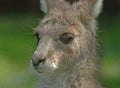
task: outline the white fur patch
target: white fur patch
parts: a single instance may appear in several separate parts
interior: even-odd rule
[[[53,64],[51,66],[56,69],[57,67],[55,63],[51,63]]]
[[[93,8],[93,14],[96,18],[100,13],[102,8],[102,4],[103,0],[97,0],[97,1]]]
[[[40,0],[40,9],[45,13],[49,12],[48,11],[47,5],[45,0]]]

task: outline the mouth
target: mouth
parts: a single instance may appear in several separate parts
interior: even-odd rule
[[[34,70],[39,73],[46,73],[48,70],[48,66],[47,68],[46,64],[43,64],[46,62],[41,63],[43,62],[40,63],[37,65],[36,66],[32,64]]]
[[[54,71],[56,68],[57,70],[57,65],[54,63],[48,60],[43,59],[41,60],[36,63],[35,63],[32,61],[31,65],[32,63],[32,68],[37,72],[41,74],[44,73],[50,73]]]
[[[38,73],[41,73],[39,74],[45,73],[45,72],[36,68],[35,67],[35,71]]]
[[[44,64],[46,60],[47,59],[42,59],[38,60],[37,62],[34,62],[32,59],[32,63],[35,68],[37,68],[40,64]]]

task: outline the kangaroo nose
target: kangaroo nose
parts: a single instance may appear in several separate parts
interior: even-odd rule
[[[33,66],[37,67],[38,65],[45,62],[46,60],[47,59],[43,59],[39,58],[39,59],[35,61],[35,60],[32,59],[32,62]]]

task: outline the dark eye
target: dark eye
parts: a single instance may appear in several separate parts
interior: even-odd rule
[[[37,39],[37,44],[38,44],[40,40],[39,33],[35,33],[34,35]]]
[[[72,42],[74,39],[74,35],[70,33],[65,33],[61,35],[60,39],[64,44],[68,44]]]

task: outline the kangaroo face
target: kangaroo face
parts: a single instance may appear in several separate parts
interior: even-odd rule
[[[100,12],[101,6],[101,4],[102,0],[90,0],[92,1],[86,0],[77,0],[77,2],[76,4],[76,0],[72,1],[73,0],[55,0],[54,2],[51,0],[46,0],[46,2],[49,8],[48,7],[48,12],[44,19],[42,21],[40,25],[36,28],[35,33],[36,36],[38,40],[36,49],[32,57],[32,63],[34,68],[39,72],[48,72],[59,71],[64,70],[65,71],[72,68],[78,61],[81,63],[86,61],[82,59],[87,59],[90,55],[91,57],[90,53],[93,49],[95,45],[94,46],[95,39],[94,41],[96,29],[95,26],[95,18],[97,17],[98,13],[96,10],[97,8]],[[70,2],[70,3],[65,2],[67,1]],[[96,6],[95,4],[96,1]],[[99,10],[98,8],[99,6]]]
[[[37,46],[32,57],[32,62],[33,66],[37,72],[41,73],[44,72],[52,72],[56,70],[66,70],[74,66],[79,56],[80,50],[79,52],[80,46],[80,38],[79,38],[81,34],[81,29],[84,27],[80,26],[82,27],[79,26],[80,29],[79,30],[77,26],[62,25],[62,24],[48,22],[50,23],[46,24],[46,20],[45,22],[41,23],[41,25],[36,28],[35,33],[36,36],[38,40]]]

